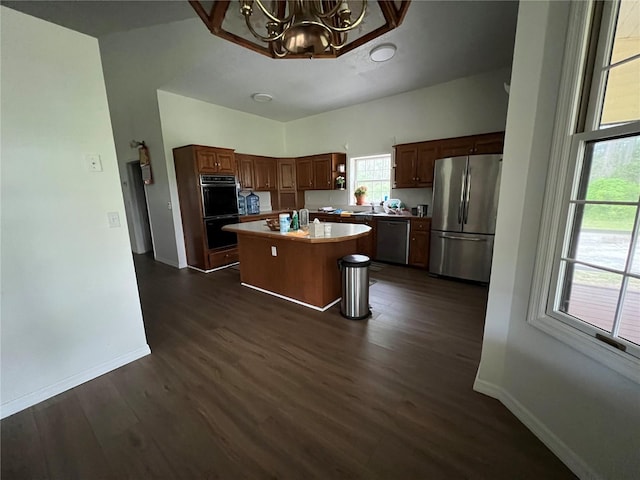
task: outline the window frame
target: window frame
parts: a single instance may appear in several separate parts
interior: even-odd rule
[[[350,173],[349,178],[347,191],[349,196],[349,206],[356,206],[354,191],[359,185],[356,176],[356,162],[360,160],[365,160],[382,157],[388,157],[389,161],[389,199],[391,196],[391,191],[393,187],[392,169],[393,167],[393,158],[391,153],[384,153],[354,157],[349,157],[349,169]]]
[[[596,129],[596,124],[600,122],[606,82],[602,81],[603,70],[599,71],[600,78],[596,78],[595,69],[591,76],[587,75],[587,62],[590,58],[589,51],[593,44],[593,35],[598,35],[595,63],[603,61],[605,52],[610,51],[617,14],[612,9],[614,2],[605,2],[602,12],[602,20],[596,25],[598,4],[593,0],[586,2],[572,2],[564,55],[564,59],[546,187],[546,191],[539,233],[536,261],[527,318],[527,322],[635,382],[640,384],[640,358],[630,352],[638,350],[635,346],[626,353],[596,338],[594,333],[599,329],[554,309],[554,302],[559,289],[560,257],[568,237],[569,200],[578,184],[586,143],[595,140],[623,137],[640,131],[640,121],[617,126]],[[623,342],[628,349],[630,342]]]

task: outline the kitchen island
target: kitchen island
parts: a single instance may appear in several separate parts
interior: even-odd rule
[[[315,236],[314,225],[310,225],[310,232],[305,236],[302,231],[283,233],[270,230],[263,220],[223,226],[223,230],[237,233],[241,280],[243,285],[323,312],[341,299],[341,277],[337,261],[346,255],[358,253],[357,239],[370,234],[371,228],[365,225],[342,223],[322,223],[322,225],[331,225],[331,233],[324,236],[324,227],[321,233]]]

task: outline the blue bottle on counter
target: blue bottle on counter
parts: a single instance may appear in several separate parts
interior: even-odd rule
[[[255,193],[251,192],[246,198],[246,209],[248,214],[259,214],[260,211],[259,198]]]
[[[242,196],[240,192],[238,192],[238,211],[239,215],[244,215],[247,213],[246,210],[246,205],[245,198],[246,197]]]

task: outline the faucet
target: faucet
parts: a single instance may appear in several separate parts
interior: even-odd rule
[[[372,201],[371,203],[371,212],[374,213],[375,211],[374,203]]]

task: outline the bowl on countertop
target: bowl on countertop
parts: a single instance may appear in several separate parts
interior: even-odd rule
[[[279,219],[271,218],[267,218],[265,221],[270,230],[275,231],[279,231],[280,229]]]

